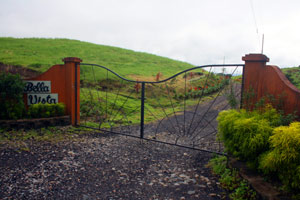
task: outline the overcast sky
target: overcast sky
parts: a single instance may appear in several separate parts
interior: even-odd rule
[[[242,63],[241,56],[250,53],[260,53],[262,48],[262,34],[264,34],[264,54],[270,58],[270,63],[283,67],[300,65],[300,0],[0,0],[0,37],[43,37],[76,39],[101,44],[120,47],[154,54],[188,62],[195,65],[214,64],[222,64],[225,56],[225,63]]]

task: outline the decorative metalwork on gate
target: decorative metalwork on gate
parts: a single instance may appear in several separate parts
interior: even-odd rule
[[[243,74],[244,64],[209,65],[199,66],[185,70],[167,78],[163,74],[159,73],[155,76],[142,80],[138,76],[132,75],[130,79],[125,78],[106,67],[94,64],[81,63],[80,103],[81,121],[81,126],[111,133],[119,134],[151,141],[174,145],[198,150],[223,154],[223,148],[221,143],[216,139],[217,131],[217,123],[216,119],[220,111],[239,106],[240,104],[243,85]]]

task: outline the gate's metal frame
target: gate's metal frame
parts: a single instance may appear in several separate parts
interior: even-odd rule
[[[156,142],[164,144],[172,145],[189,149],[202,151],[206,152],[219,154],[224,155],[224,153],[216,152],[208,150],[191,147],[186,146],[182,145],[165,142],[147,138],[144,137],[144,115],[145,105],[144,107],[145,99],[145,84],[156,84],[166,82],[182,74],[193,70],[211,67],[225,68],[226,67],[237,67],[235,68],[241,67],[243,68],[242,73],[242,79],[241,94],[240,105],[242,106],[243,95],[244,81],[244,73],[245,65],[243,64],[223,64],[207,65],[197,66],[180,72],[170,77],[160,81],[146,81],[130,80],[125,78],[113,71],[106,67],[100,65],[94,64],[84,63],[79,64],[82,66],[94,66],[99,67],[108,71],[125,81],[135,83],[141,84],[141,107],[140,132],[140,136],[131,135],[123,133],[116,132],[103,129],[100,129],[83,125],[79,125],[82,127],[88,128],[101,131],[104,132],[116,134],[142,139],[142,140]]]

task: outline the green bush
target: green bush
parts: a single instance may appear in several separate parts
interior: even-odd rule
[[[65,114],[65,106],[63,103],[53,104],[44,104],[38,103],[40,104],[34,104],[29,106],[28,113],[28,117],[33,118],[43,118],[52,117],[61,116]]]
[[[228,152],[242,160],[247,161],[252,167],[256,168],[258,164],[258,155],[268,150],[269,148],[269,144],[268,140],[272,133],[273,129],[273,124],[277,123],[279,119],[279,116],[273,108],[267,106],[265,110],[261,112],[248,112],[243,109],[239,110],[241,111],[233,110],[222,111],[217,118],[218,122],[218,138],[224,142],[225,147]]]
[[[25,110],[25,108],[23,100],[23,92],[25,84],[24,83],[19,75],[15,75],[8,73],[1,73],[0,76],[0,119],[5,119],[3,120],[12,119],[18,119],[23,117]]]
[[[260,160],[260,164],[259,168],[267,174],[273,173],[277,173],[280,179],[286,188],[293,189],[300,189],[300,122],[295,122],[290,124],[290,126],[281,126],[274,129],[273,134],[269,139],[270,143],[271,150],[262,155]]]
[[[300,191],[300,122],[289,123],[294,119],[294,115],[284,115],[268,105],[263,108],[251,112],[243,109],[239,111],[235,110],[229,110],[221,112],[218,117],[218,138],[224,142],[225,148],[228,152],[242,160],[246,161],[253,168],[258,169],[270,176],[279,178],[282,182],[285,189],[296,191]],[[286,124],[290,126],[281,126]],[[243,193],[242,189],[240,192]]]

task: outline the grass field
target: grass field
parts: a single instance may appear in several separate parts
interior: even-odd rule
[[[27,38],[22,39],[12,38],[2,38],[0,40],[0,62],[5,64],[18,65],[39,71],[44,72],[53,65],[58,64],[63,64],[62,59],[65,57],[79,57],[86,63],[98,64],[109,68],[110,69],[115,71],[121,75],[127,77],[134,74],[136,76],[155,76],[159,71],[165,76],[169,76],[174,74],[177,72],[193,67],[193,65],[179,61],[146,53],[137,52],[130,50],[114,47],[95,44],[76,40],[62,39]],[[103,78],[101,74],[98,73],[98,77]]]

